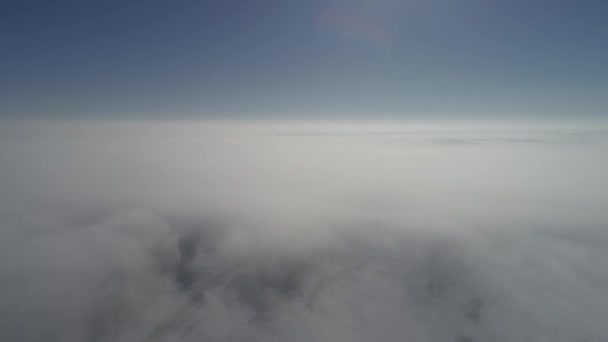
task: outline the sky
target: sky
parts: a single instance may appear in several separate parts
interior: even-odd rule
[[[7,0],[0,2],[0,118],[77,118],[81,119],[146,118],[285,118],[289,119],[358,118],[471,118],[605,118],[608,104],[608,3],[600,0],[343,0],[286,1],[282,0],[215,1],[193,0],[173,1]]]

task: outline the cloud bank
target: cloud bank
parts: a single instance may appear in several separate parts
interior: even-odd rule
[[[606,176],[608,172],[608,132],[600,130],[535,127],[459,127],[445,124],[411,125],[304,123],[96,123],[11,123],[0,128],[0,341],[232,341],[602,341],[608,338],[608,263],[608,226]]]

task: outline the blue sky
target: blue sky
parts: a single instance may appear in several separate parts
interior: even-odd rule
[[[301,1],[271,0],[171,1],[7,0],[0,2],[0,116],[6,118],[340,118],[563,118],[604,118],[608,104],[608,2],[587,0],[362,0],[340,1],[321,0]]]

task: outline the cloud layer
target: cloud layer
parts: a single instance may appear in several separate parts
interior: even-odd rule
[[[598,130],[521,127],[459,127],[447,125],[319,124],[107,123],[18,123],[2,126],[0,137],[0,340],[7,341],[471,341],[601,341],[608,337],[605,319],[608,315],[607,215],[604,208],[608,200],[604,176],[608,173],[608,133]]]

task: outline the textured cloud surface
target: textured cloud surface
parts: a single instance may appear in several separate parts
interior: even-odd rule
[[[0,341],[290,341],[605,341],[608,337],[608,251],[608,182],[608,133],[600,130],[535,127],[461,127],[446,125],[316,124],[90,123],[69,122],[63,123],[13,123],[0,128]]]

